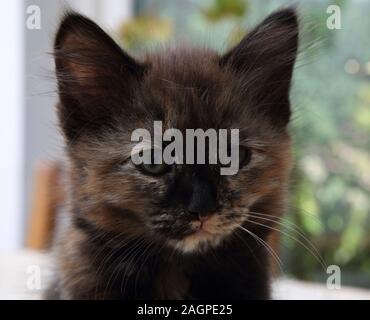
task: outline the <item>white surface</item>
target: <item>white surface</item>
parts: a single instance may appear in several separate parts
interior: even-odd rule
[[[23,83],[24,78],[23,61],[23,49],[24,41],[23,32],[25,25],[23,2],[22,0],[2,1],[2,16],[0,20],[0,38],[2,43],[0,53],[0,99],[1,103],[0,112],[0,149],[2,153],[0,160],[0,190],[1,198],[0,221],[0,249],[5,249],[18,248],[21,246],[22,214],[23,176],[23,126],[24,98]]]
[[[27,251],[20,253],[0,253],[0,300],[5,299],[41,299],[42,292],[47,286],[48,281],[52,274],[50,266],[51,259],[48,255],[36,252]],[[278,279],[273,286],[273,295],[274,299],[300,300],[325,299],[323,300],[352,299],[363,299],[370,300],[370,290],[359,289],[346,287],[338,290],[329,290],[323,284],[307,283],[290,279]],[[41,273],[41,287],[37,289],[31,287],[36,283],[32,279],[35,275],[34,271],[39,269]]]
[[[284,279],[284,278],[276,281],[274,285],[274,298],[278,300],[370,300],[370,290],[348,287],[343,287],[340,289],[334,289],[330,290],[324,285],[319,283],[315,283],[299,281],[291,279]]]
[[[51,274],[50,269],[50,258],[45,254],[36,252],[26,251],[21,253],[9,252],[4,252],[0,253],[0,300],[37,300],[41,299],[43,290],[47,287],[48,280]],[[33,285],[36,283],[32,277],[35,275],[34,271],[38,269],[40,270],[41,279],[39,288]]]

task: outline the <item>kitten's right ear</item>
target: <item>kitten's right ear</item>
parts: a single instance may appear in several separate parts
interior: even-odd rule
[[[289,93],[294,65],[297,55],[299,26],[297,14],[294,8],[287,8],[276,12],[270,15],[240,41],[241,42],[220,58],[219,63],[221,67],[230,69],[244,84],[244,88],[248,88],[248,95],[253,94],[262,106],[259,111],[271,116],[274,122],[285,125],[288,123],[290,116]]]
[[[129,101],[131,92],[143,76],[147,67],[137,62],[120,48],[102,29],[89,19],[76,13],[67,13],[64,17],[57,33],[54,46],[54,54],[60,101],[59,108],[59,116],[62,128],[67,138],[72,139],[78,134],[82,127],[86,128],[86,124],[93,124],[97,127],[113,113],[118,112],[124,107],[125,102]]]

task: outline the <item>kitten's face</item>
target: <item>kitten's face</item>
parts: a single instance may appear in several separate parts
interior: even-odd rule
[[[290,117],[289,94],[290,81],[297,47],[297,23],[294,13],[288,10],[271,16],[237,46],[224,56],[205,50],[178,49],[146,57],[140,64],[119,50],[109,38],[91,22],[78,16],[70,16],[66,18],[57,37],[56,48],[56,61],[61,101],[59,108],[61,124],[67,139],[72,166],[73,195],[84,218],[104,230],[112,230],[165,243],[184,252],[199,251],[216,246],[242,226],[248,226],[248,213],[262,208],[268,202],[279,212],[290,166],[289,137],[285,129]],[[241,167],[236,175],[222,177],[219,165],[171,165],[147,169],[133,165],[129,155],[136,144],[130,141],[133,130],[143,128],[152,132],[154,121],[162,121],[163,129],[176,128],[185,134],[185,129],[240,129]],[[86,36],[94,39],[86,44]]]

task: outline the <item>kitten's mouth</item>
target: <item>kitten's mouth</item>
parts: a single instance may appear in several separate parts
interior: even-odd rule
[[[192,222],[192,227],[194,230],[192,234],[195,235],[209,235],[211,236],[215,234],[215,232],[211,229],[210,228],[207,222],[208,218],[203,218],[205,219],[197,220]]]
[[[218,227],[218,223],[217,219],[213,217],[210,217],[199,220],[191,221],[191,226],[192,232],[190,233],[180,240],[170,241],[170,244],[176,248],[184,253],[198,252],[205,251],[210,247],[216,247],[226,235],[225,233],[221,232]]]

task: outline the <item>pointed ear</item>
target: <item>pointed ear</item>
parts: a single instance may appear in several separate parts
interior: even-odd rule
[[[298,21],[295,9],[289,8],[274,13],[269,16],[246,36],[242,39],[240,43],[233,48],[222,57],[219,62],[222,67],[230,69],[242,82],[244,88],[248,89],[248,94],[252,94],[255,101],[259,102],[264,113],[268,113],[272,116],[274,123],[288,124],[290,116],[289,93],[293,69],[297,53],[298,45]]]
[[[143,76],[146,70],[145,66],[137,62],[121,49],[102,29],[89,19],[75,13],[67,13],[64,18],[57,33],[54,46],[54,54],[60,101],[59,108],[59,116],[62,128],[67,138],[71,139],[75,137],[81,129],[87,125],[98,127],[114,112],[119,112],[130,99],[131,92]]]

